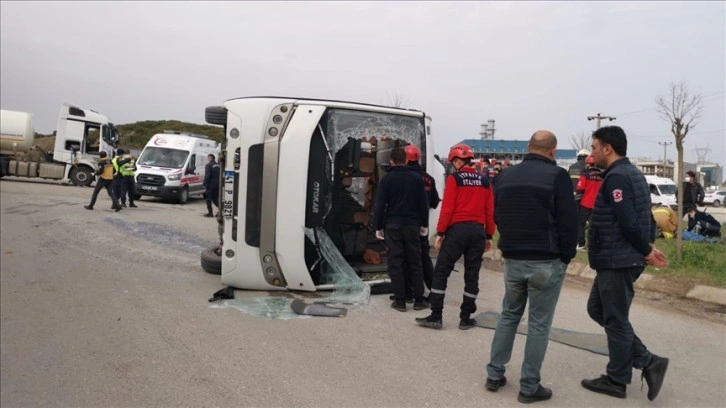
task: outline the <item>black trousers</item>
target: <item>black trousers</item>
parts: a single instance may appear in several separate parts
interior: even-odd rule
[[[219,209],[218,197],[219,193],[219,188],[215,185],[214,187],[210,187],[206,189],[205,194],[205,200],[209,215],[213,213],[212,207],[212,203]]]
[[[587,222],[591,219],[592,210],[582,206],[579,206],[578,213],[578,222],[579,226],[578,231],[578,246],[585,246],[585,229]]]
[[[118,193],[118,197],[120,202],[125,203],[127,195],[130,204],[134,204],[135,188],[135,176],[121,176],[119,182],[120,186],[120,190]]]
[[[117,175],[113,180],[112,188],[115,195],[119,202],[125,201],[124,197],[122,194],[124,187],[124,177],[119,175]]]
[[[443,310],[447,282],[457,260],[463,255],[465,268],[464,275],[465,285],[460,314],[460,318],[469,318],[477,309],[475,300],[479,292],[479,275],[486,242],[486,233],[484,227],[480,224],[472,222],[464,222],[451,225],[446,232],[434,271],[430,297],[432,316],[441,318]]]
[[[102,178],[98,178],[95,186],[89,206],[92,207],[95,205],[98,195],[101,189],[105,188],[108,194],[112,201],[112,209],[119,205],[117,198],[113,190],[114,180],[107,180]]]
[[[423,301],[423,274],[421,262],[420,231],[420,226],[415,226],[392,224],[386,224],[384,230],[385,242],[389,250],[388,255],[388,272],[392,284],[395,301],[400,304],[405,304],[406,286],[406,280],[412,283],[413,291],[413,298],[417,301]]]
[[[429,237],[428,236],[420,236],[421,258],[424,286],[430,290],[432,286],[432,282],[434,267],[430,254],[430,248]],[[413,287],[412,283],[408,278],[408,274],[405,277],[406,295],[406,299],[413,299]],[[406,263],[404,267],[407,268],[408,264]]]
[[[634,295],[633,284],[643,271],[645,267],[635,267],[623,269],[603,269],[597,270],[597,274],[593,284],[587,305],[587,311],[590,317],[605,329],[609,352],[609,362],[606,370],[609,377],[616,382],[622,384],[631,384],[632,368],[641,369],[649,364],[651,356],[649,351],[635,333],[629,320],[629,311]]]

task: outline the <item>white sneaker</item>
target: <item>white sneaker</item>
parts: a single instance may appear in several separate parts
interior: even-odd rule
[[[577,246],[577,248],[575,248],[579,251],[583,251],[587,249],[586,248],[585,246]]]

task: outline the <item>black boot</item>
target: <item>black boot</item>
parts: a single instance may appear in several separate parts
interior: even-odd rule
[[[461,330],[467,330],[475,327],[476,325],[476,321],[475,319],[462,317],[460,321],[459,328]]]
[[[425,327],[440,330],[443,328],[442,321],[441,317],[437,317],[432,314],[430,316],[422,318],[415,318],[416,323],[423,327]]]
[[[643,368],[641,380],[644,378],[648,386],[648,392],[647,397],[651,402],[656,398],[661,388],[669,363],[669,359],[652,354],[651,355],[651,362],[647,367]]]

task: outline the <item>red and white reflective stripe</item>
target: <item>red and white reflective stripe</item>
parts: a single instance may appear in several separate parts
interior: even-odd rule
[[[187,177],[183,177],[180,182],[181,184],[190,183],[194,183],[203,182],[203,176],[191,176]]]

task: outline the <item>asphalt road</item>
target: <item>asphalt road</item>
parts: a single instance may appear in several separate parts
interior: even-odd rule
[[[417,327],[412,320],[426,312],[401,313],[390,309],[388,296],[373,296],[369,305],[349,308],[348,317],[277,320],[253,317],[232,309],[210,309],[207,299],[221,287],[219,277],[204,273],[199,266],[199,251],[216,241],[216,223],[202,216],[205,204],[199,199],[184,206],[143,199],[137,208],[112,213],[108,198],[102,195],[94,211],[85,211],[91,189],[3,179],[0,183],[0,359],[0,406],[9,407],[175,407],[225,406],[244,407],[456,407],[515,406],[525,337],[518,336],[508,374],[509,384],[495,394],[484,390],[484,371],[493,334],[490,329],[457,330],[458,308],[464,288],[460,272],[451,274],[442,332]],[[592,393],[580,387],[580,379],[599,376],[605,369],[607,358],[551,341],[542,374],[544,384],[554,390],[554,398],[541,406],[605,407],[624,406],[718,407],[726,402],[726,327],[723,318],[707,318],[674,310],[639,294],[630,313],[636,331],[653,352],[672,359],[662,392],[655,402],[646,401],[647,386],[641,392],[639,371],[635,371],[626,401]],[[568,283],[563,289],[554,324],[562,328],[592,333],[603,332],[586,314],[587,287]],[[503,290],[502,273],[486,271],[482,274],[478,311],[499,310]],[[267,297],[277,293],[237,291],[237,297]]]

